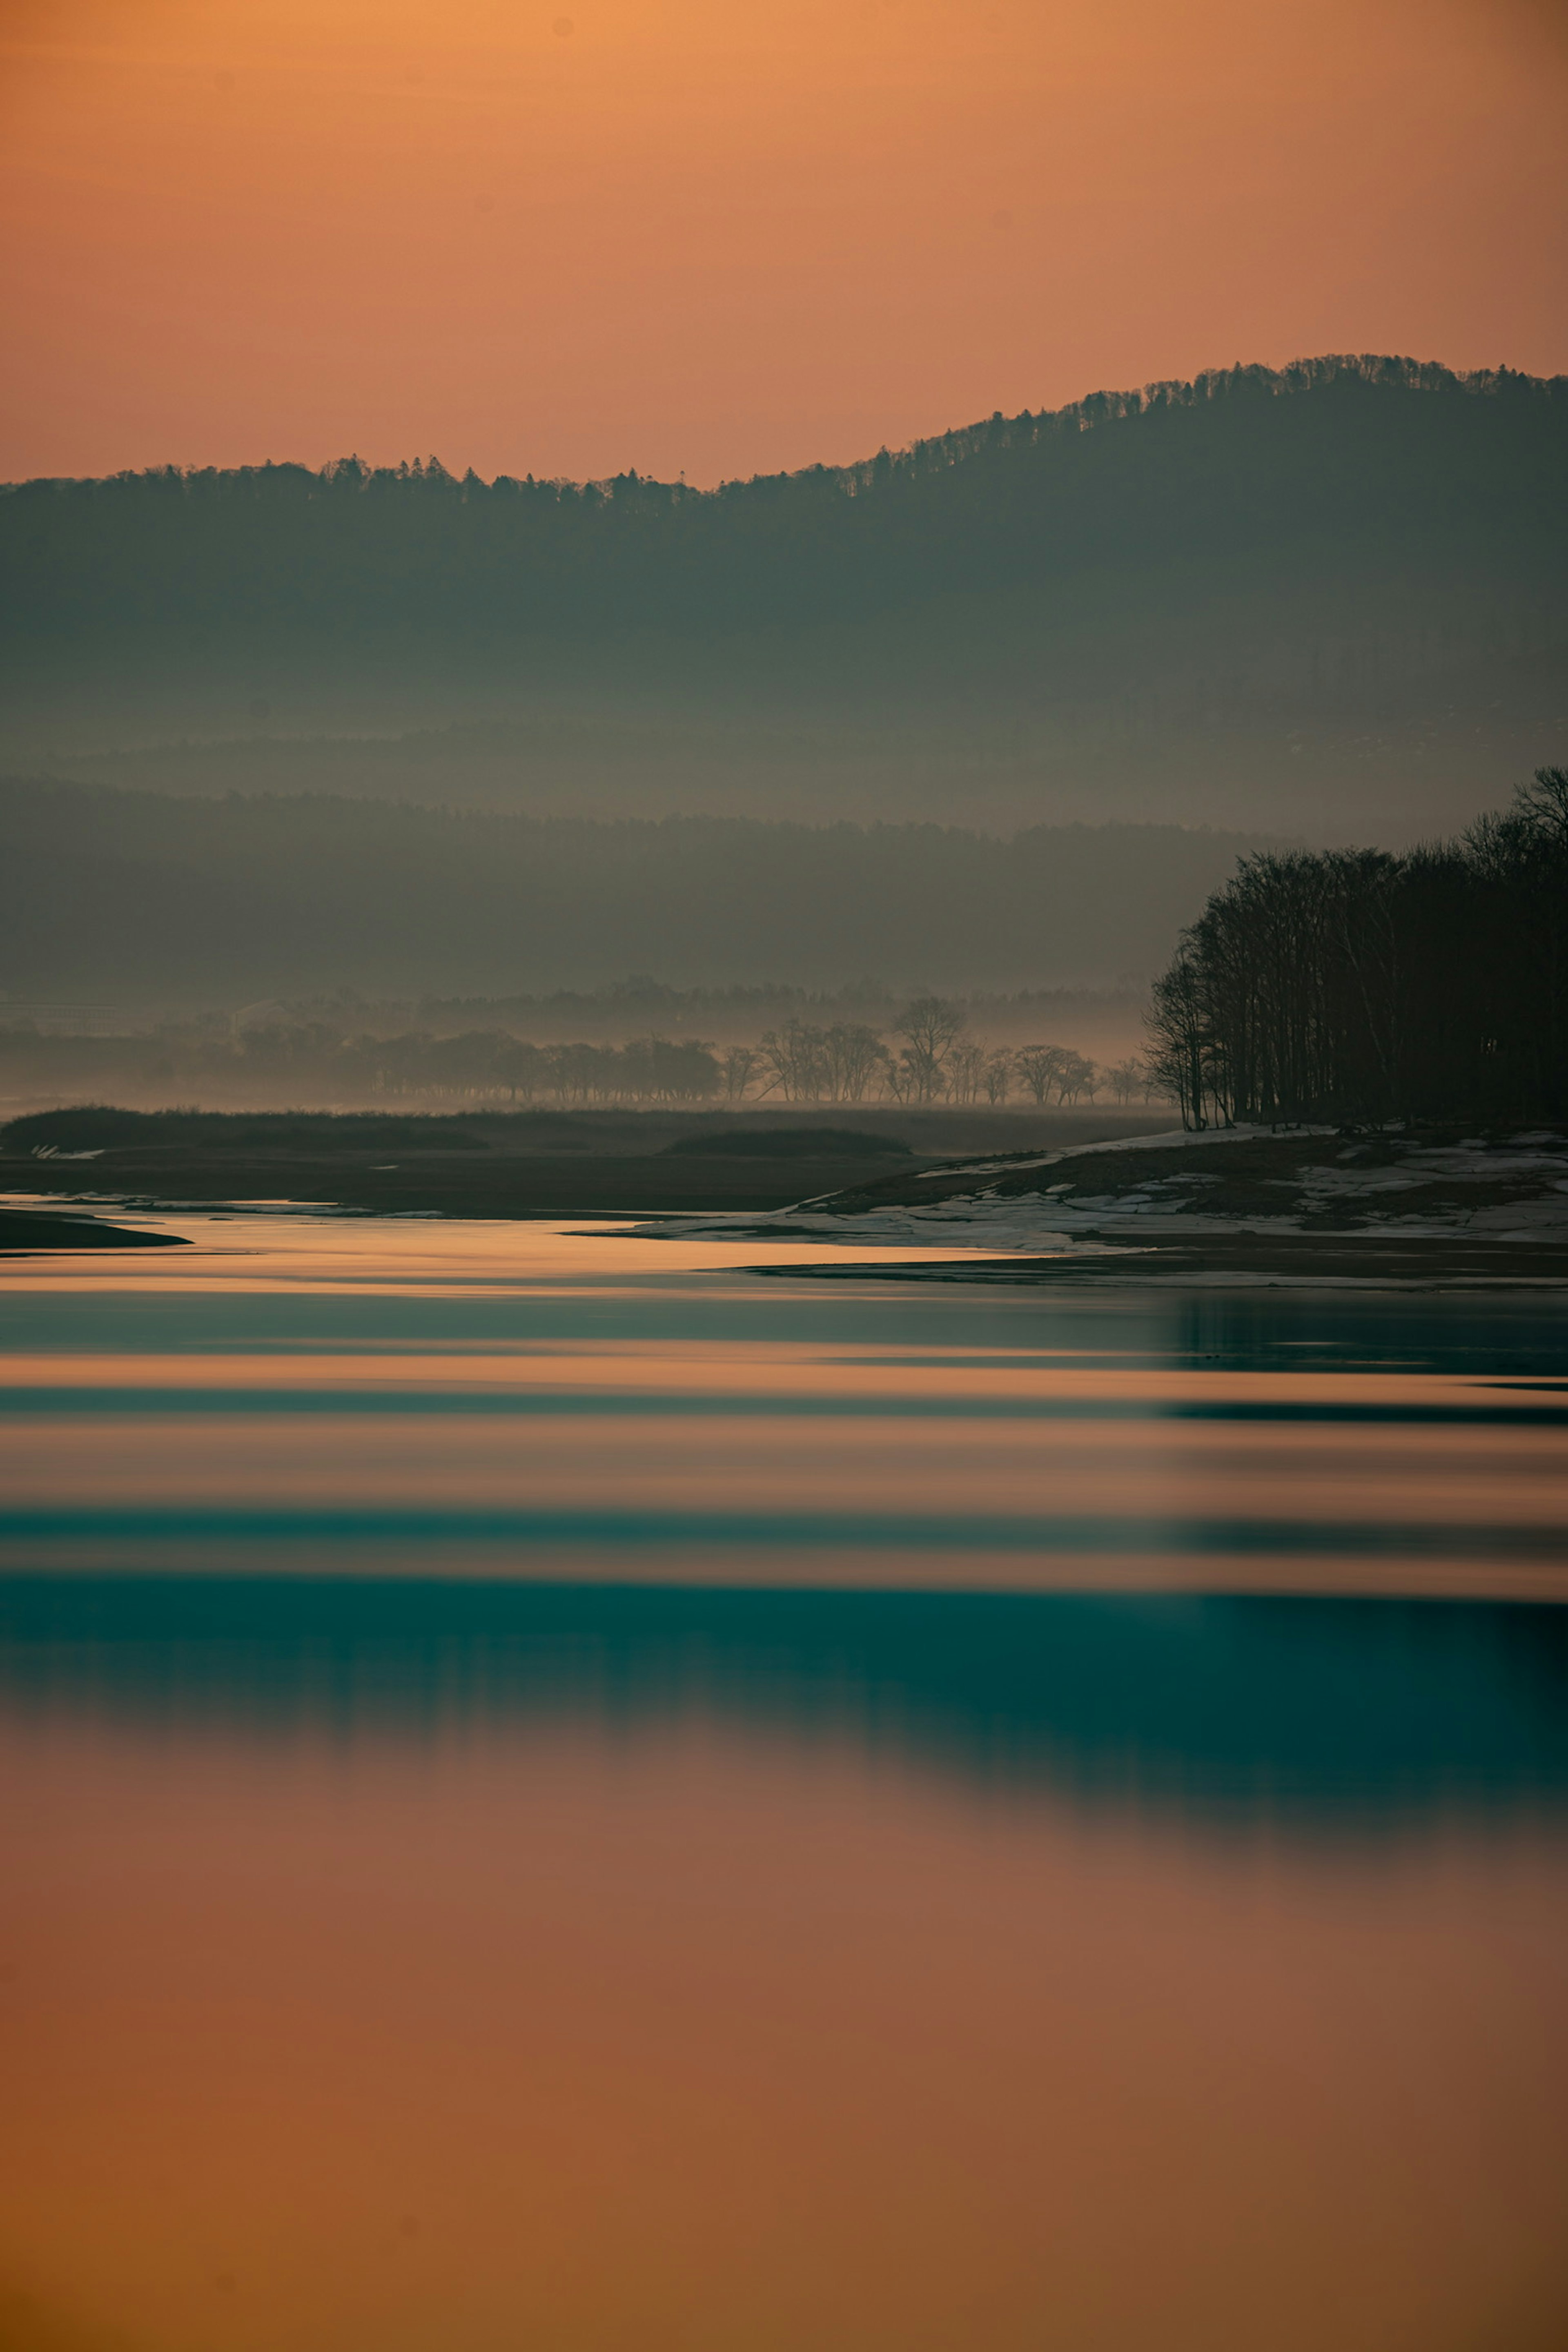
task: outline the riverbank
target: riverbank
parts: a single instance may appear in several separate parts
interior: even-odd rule
[[[857,1195],[896,1171],[942,1171],[981,1151],[1039,1152],[1157,1127],[1166,1113],[988,1112],[983,1109],[894,1109],[851,1105],[789,1111],[538,1111],[422,1115],[140,1113],[90,1106],[16,1121],[0,1133],[0,1192],[47,1194],[90,1207],[179,1208],[283,1202],[365,1214],[429,1214],[485,1219],[616,1218],[647,1213],[772,1213],[821,1193]]]
[[[949,1244],[965,1255],[908,1266],[877,1266],[878,1278],[986,1282],[1239,1281],[1458,1285],[1568,1282],[1568,1138],[1542,1130],[1490,1135],[1415,1129],[1361,1136],[1327,1129],[1164,1134],[892,1173],[808,1201],[754,1230],[760,1236],[819,1237],[832,1252],[819,1271],[845,1276],[856,1247]]]
[[[57,1253],[93,1249],[181,1246],[184,1237],[121,1226],[92,1216],[80,1214],[64,1215],[34,1210],[0,1206],[0,1255],[42,1252]]]

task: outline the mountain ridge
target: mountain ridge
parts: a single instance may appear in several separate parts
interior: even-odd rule
[[[928,817],[995,825],[1107,816],[1286,828],[1353,812],[1384,838],[1458,824],[1563,751],[1568,721],[1568,589],[1559,554],[1568,507],[1568,380],[1397,359],[1328,357],[1274,371],[1246,366],[961,427],[864,460],[696,489],[626,474],[595,485],[455,476],[434,467],[167,470],[14,486],[0,496],[0,671],[8,689],[0,754],[11,767],[137,749],[189,739],[429,737],[478,725],[515,736],[480,795],[514,805]],[[396,787],[425,801],[464,795],[462,747],[430,740]]]

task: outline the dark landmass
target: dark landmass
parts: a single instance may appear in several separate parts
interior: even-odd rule
[[[765,1158],[840,1158],[908,1157],[911,1147],[894,1136],[862,1130],[810,1126],[768,1132],[753,1129],[731,1132],[727,1129],[681,1138],[665,1147],[666,1153],[683,1156]]]
[[[369,1215],[421,1213],[484,1220],[610,1218],[645,1213],[768,1211],[788,1206],[805,1193],[839,1187],[885,1163],[885,1157],[683,1157],[662,1151],[647,1158],[626,1152],[561,1155],[431,1153],[412,1156],[394,1167],[373,1167],[342,1151],[314,1157],[300,1153],[251,1157],[194,1151],[108,1158],[93,1165],[0,1161],[0,1181],[28,1193],[47,1192],[115,1205],[169,1208],[267,1202],[335,1208]]]
[[[751,1272],[779,1277],[976,1284],[990,1287],[1100,1284],[1202,1285],[1225,1277],[1244,1283],[1397,1287],[1557,1287],[1568,1286],[1568,1243],[1458,1241],[1447,1236],[1330,1246],[1321,1240],[1246,1234],[1184,1242],[1169,1239],[1135,1244],[1116,1255],[969,1257],[898,1263],[829,1258],[804,1265],[761,1265]]]
[[[1432,1127],[1369,1134],[1227,1131],[1120,1147],[1113,1141],[1064,1149],[1060,1157],[1020,1153],[1015,1166],[993,1160],[977,1183],[972,1163],[884,1176],[815,1204],[820,1213],[848,1216],[885,1206],[925,1205],[971,1195],[999,1203],[1038,1197],[1073,1231],[1122,1229],[1127,1222],[1190,1217],[1232,1222],[1292,1220],[1309,1235],[1382,1230],[1391,1216],[1436,1220],[1545,1206],[1568,1233],[1568,1136],[1531,1130],[1529,1139],[1478,1136],[1472,1129]]]
[[[805,1193],[838,1188],[886,1160],[849,1156],[684,1158],[661,1151],[648,1158],[622,1151],[569,1155],[438,1152],[413,1155],[392,1167],[374,1167],[342,1150],[312,1157],[301,1152],[253,1156],[194,1151],[126,1155],[95,1163],[90,1175],[79,1161],[68,1170],[56,1163],[0,1163],[0,1180],[29,1192],[50,1192],[123,1205],[176,1207],[264,1202],[341,1209],[369,1215],[422,1213],[485,1220],[611,1218],[642,1213],[768,1211],[788,1206]]]
[[[1365,1135],[1291,1132],[1131,1142],[1082,1117],[869,1111],[862,1140],[801,1118],[647,1112],[476,1114],[450,1118],[139,1113],[91,1108],[42,1115],[56,1135],[113,1134],[89,1159],[37,1158],[12,1139],[31,1119],[0,1132],[0,1189],[112,1209],[285,1202],[371,1215],[419,1213],[494,1220],[622,1218],[643,1213],[775,1213],[805,1203],[800,1217],[751,1228],[759,1240],[834,1241],[815,1264],[762,1270],[814,1278],[1018,1284],[1272,1282],[1424,1286],[1568,1284],[1568,1137],[1544,1132],[1486,1137],[1437,1127]],[[154,1245],[168,1238],[32,1209],[0,1208],[0,1250]],[[963,1239],[969,1249],[915,1265],[864,1261],[853,1250],[862,1219],[866,1246]],[[899,1225],[899,1212],[959,1202],[963,1225]],[[1030,1251],[1019,1215],[1045,1236],[1065,1236],[1068,1252]],[[987,1215],[995,1215],[997,1255],[988,1256]]]
[[[0,1206],[0,1255],[71,1251],[86,1249],[183,1246],[184,1237],[121,1227],[90,1216],[55,1214]]]
[[[1556,755],[1568,699],[1568,595],[1560,554],[1568,460],[1568,383],[1498,370],[1465,375],[1405,358],[1334,356],[1094,396],[1059,412],[992,418],[862,462],[696,490],[627,474],[596,484],[450,477],[441,467],[269,466],[25,484],[0,494],[1,746],[12,768],[68,756],[78,775],[194,793],[325,791],[561,810],[928,816],[1006,827],[1061,816],[1132,816],[1291,830],[1304,807],[1380,841],[1464,822],[1511,776]]]
[[[482,1219],[615,1217],[640,1212],[770,1211],[814,1195],[874,1182],[894,1151],[925,1161],[976,1150],[1137,1132],[1155,1117],[861,1110],[866,1141],[826,1140],[810,1115],[613,1111],[486,1113],[382,1118],[380,1115],[147,1113],[87,1107],[16,1119],[0,1132],[0,1190],[138,1206],[286,1202],[382,1214],[422,1213]],[[671,1144],[712,1137],[728,1147],[722,1151],[672,1151]]]
[[[107,1105],[83,1105],[25,1115],[0,1128],[0,1149],[8,1156],[192,1152],[206,1156],[327,1158],[398,1150],[413,1153],[483,1151],[489,1147],[489,1122],[467,1114],[451,1116],[283,1111],[242,1112],[186,1108],[143,1110]]]

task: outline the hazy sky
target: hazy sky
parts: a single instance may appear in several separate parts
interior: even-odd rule
[[[454,468],[594,476],[627,467],[698,480],[857,455],[972,418],[1240,360],[1362,349],[1549,372],[1568,368],[1568,0],[0,0],[0,292],[11,345],[0,396],[0,476],[99,472],[150,463],[438,455]]]

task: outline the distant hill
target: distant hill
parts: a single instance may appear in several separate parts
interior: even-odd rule
[[[863,462],[697,490],[627,475],[597,484],[454,478],[434,461],[393,469],[283,466],[23,484],[0,493],[0,601],[10,762],[117,748],[134,754],[90,772],[181,792],[316,788],[564,808],[932,814],[984,821],[1094,814],[1322,824],[1404,831],[1455,822],[1563,750],[1568,725],[1568,590],[1560,551],[1568,508],[1568,383],[1500,371],[1467,375],[1403,359],[1322,358],[1277,372],[1247,367],[968,426]]]
[[[777,982],[831,989],[871,975],[895,989],[1039,987],[1151,976],[1253,837],[1160,826],[1038,827],[1009,841],[929,824],[811,827],[749,819],[549,820],[311,796],[194,800],[69,783],[0,782],[0,990],[11,997],[217,1004],[344,988],[398,996],[504,996],[522,990],[596,987],[640,971],[680,987]]]

